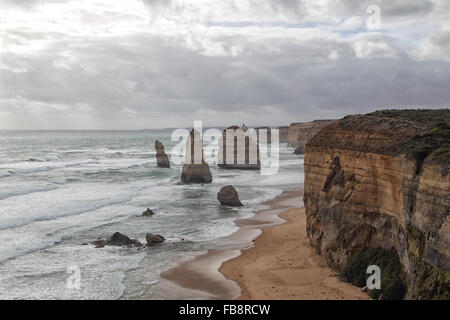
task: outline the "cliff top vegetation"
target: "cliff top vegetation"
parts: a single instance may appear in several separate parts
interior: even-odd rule
[[[399,152],[403,152],[419,161],[429,161],[443,163],[447,169],[450,162],[450,109],[407,109],[403,110],[380,110],[366,115],[377,117],[408,121],[420,129],[420,133],[416,135],[411,139],[403,143],[399,147]]]

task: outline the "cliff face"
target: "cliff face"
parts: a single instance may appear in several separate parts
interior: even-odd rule
[[[322,128],[328,125],[335,120],[316,120],[314,121],[300,124],[298,127],[298,134],[297,138],[295,154],[304,154],[307,142],[309,142],[311,138],[317,134]]]
[[[293,123],[289,126],[287,138],[288,145],[297,149],[296,152],[298,154],[303,154],[306,146],[306,143],[324,127],[335,120],[315,120],[311,122],[297,123]]]
[[[305,161],[305,189],[304,200],[307,216],[307,231],[311,243],[333,268],[342,271],[355,254],[366,249],[382,247],[387,250],[394,249],[407,275],[406,284],[408,288],[407,298],[450,298],[450,229],[449,212],[450,203],[449,144],[450,113],[446,112],[442,125],[444,134],[426,124],[393,117],[384,117],[372,115],[347,117],[325,127],[307,143]],[[439,133],[435,136],[443,139],[433,148],[427,147],[433,142],[427,142],[429,132]],[[425,140],[425,146],[420,147]]]

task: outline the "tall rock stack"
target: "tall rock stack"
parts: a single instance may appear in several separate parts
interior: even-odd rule
[[[335,120],[313,120],[315,121],[305,123],[301,123],[297,128],[298,129],[298,133],[295,154],[304,154],[305,152],[306,145],[311,139],[313,137],[324,127],[332,123]]]
[[[289,127],[287,137],[288,146],[290,146],[296,148],[297,148],[299,130],[301,123],[291,123]]]
[[[186,156],[185,163],[182,170],[181,179],[181,183],[212,183],[212,177],[209,166],[204,159],[202,140],[199,133],[193,129],[192,129],[189,136],[188,136],[186,148]]]
[[[155,143],[155,147],[157,154],[156,153],[157,163],[157,167],[162,168],[170,168],[170,162],[167,154],[165,153],[163,144],[160,141],[156,140]]]
[[[257,134],[257,138],[258,144],[261,140],[261,135],[265,135],[265,139],[266,143],[271,143],[271,128],[269,127],[258,127],[256,128],[255,129]]]
[[[288,135],[289,127],[287,126],[283,126],[278,128],[279,132],[279,142],[287,142],[288,140]]]
[[[227,169],[258,170],[261,168],[259,149],[256,132],[250,132],[244,124],[242,128],[235,126],[231,126],[224,130],[222,136],[219,141],[219,167]],[[227,134],[232,134],[231,136],[227,136]],[[229,154],[227,155],[227,150]]]

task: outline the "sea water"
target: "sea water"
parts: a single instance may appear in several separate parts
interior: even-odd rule
[[[250,216],[261,207],[261,203],[276,197],[286,188],[300,186],[303,182],[303,157],[294,155],[293,150],[282,143],[280,147],[280,166],[277,175],[263,176],[257,171],[245,171],[220,169],[212,163],[213,184],[200,185],[179,185],[182,164],[172,164],[170,169],[156,168],[154,141],[159,140],[165,145],[167,154],[177,142],[172,142],[170,130],[154,131],[0,131],[0,244],[0,299],[68,299],[171,298],[169,291],[164,297],[152,291],[152,287],[159,282],[161,272],[209,249],[225,247],[221,239],[238,230],[234,221]],[[149,232],[163,235],[167,239],[163,245],[143,249],[114,247],[97,248],[89,243],[100,237],[105,238],[118,231],[145,243],[145,234]],[[217,201],[217,193],[221,187],[230,184],[238,190],[243,208],[222,208]],[[150,207],[156,214],[150,217],[143,217],[141,212]],[[75,275],[79,278],[79,286],[74,287],[69,284]]]

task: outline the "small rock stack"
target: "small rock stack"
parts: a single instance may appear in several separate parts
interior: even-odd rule
[[[157,140],[155,142],[155,147],[157,154],[156,153],[157,163],[157,167],[162,168],[170,168],[170,162],[167,154],[165,153],[163,144]]]

